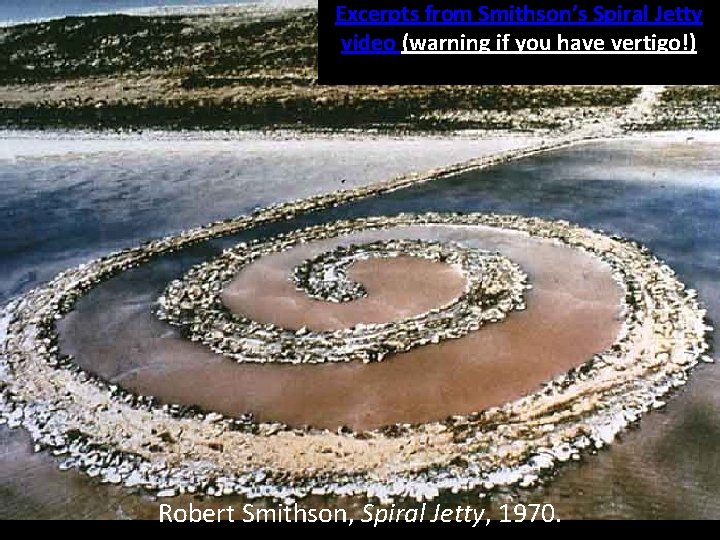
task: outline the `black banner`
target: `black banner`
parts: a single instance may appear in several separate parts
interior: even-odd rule
[[[720,52],[720,19],[717,4],[701,1],[657,2],[626,1],[616,2],[588,1],[465,1],[323,0],[319,7],[319,83],[325,84],[720,84],[720,71],[716,69]]]

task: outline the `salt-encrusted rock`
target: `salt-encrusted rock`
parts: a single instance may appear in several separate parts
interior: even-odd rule
[[[489,323],[500,321],[518,305],[524,304],[524,293],[527,288],[527,276],[516,264],[499,254],[468,248],[452,242],[442,243],[407,239],[378,241],[339,247],[303,262],[294,269],[292,278],[297,287],[314,299],[338,303],[355,300],[366,295],[365,287],[347,278],[347,267],[360,260],[409,256],[447,263],[458,268],[466,279],[465,290],[456,300],[445,306],[403,319],[383,324],[358,324],[348,329],[312,333],[306,326],[293,331],[235,316],[223,309],[221,293],[225,286],[243,267],[262,256],[284,250],[303,243],[350,234],[355,231],[389,228],[413,222],[402,218],[379,218],[336,222],[283,234],[269,240],[246,243],[224,251],[220,257],[191,268],[182,279],[171,282],[158,302],[158,317],[183,328],[192,341],[204,343],[215,352],[241,362],[315,363],[361,361],[366,363],[383,361],[386,356],[430,343],[437,344],[446,339],[457,339]]]
[[[328,228],[329,233],[406,225],[429,226],[454,225],[496,227],[547,239],[588,252],[609,266],[625,294],[621,310],[624,320],[615,343],[580,367],[553,379],[536,392],[500,407],[425,425],[397,425],[362,434],[309,429],[292,430],[286,426],[223,418],[210,422],[190,408],[169,404],[159,405],[88,375],[57,349],[56,323],[91,286],[154,256],[263,223],[288,219],[302,212],[423,181],[423,177],[407,178],[376,186],[270,207],[237,219],[210,225],[119,252],[61,273],[49,283],[18,298],[0,314],[0,375],[4,386],[0,389],[0,415],[10,426],[24,426],[36,443],[62,458],[62,463],[113,483],[131,481],[165,496],[195,489],[218,497],[228,490],[251,497],[299,498],[312,491],[341,495],[362,493],[387,501],[399,496],[420,497],[432,490],[458,491],[533,482],[548,470],[548,458],[538,459],[540,453],[561,461],[580,459],[580,453],[612,442],[617,434],[688,380],[688,373],[708,351],[708,324],[694,294],[690,294],[670,269],[638,244],[563,222],[489,214],[423,214],[339,222]],[[197,300],[216,288],[204,282],[180,302],[189,309],[178,317],[191,317]],[[214,329],[204,321],[194,321],[195,331],[203,335]],[[172,432],[175,443],[161,440],[155,434]],[[172,294],[185,292],[180,282],[169,286]],[[210,440],[222,443],[222,453],[207,446]],[[432,338],[422,331],[418,338],[425,344]],[[452,326],[450,336],[466,331]],[[225,337],[230,327],[219,327]]]

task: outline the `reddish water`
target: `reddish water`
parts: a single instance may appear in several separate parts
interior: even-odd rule
[[[513,313],[502,323],[491,324],[464,337],[390,356],[382,363],[365,365],[357,362],[326,365],[278,365],[238,364],[172,335],[160,337],[163,326],[140,308],[126,312],[99,307],[84,316],[81,309],[67,318],[63,333],[81,365],[136,391],[173,402],[196,404],[231,415],[252,411],[258,419],[331,428],[346,425],[356,429],[370,429],[396,422],[422,422],[480,410],[526,395],[553,376],[580,364],[612,343],[617,333],[620,292],[608,269],[591,256],[559,245],[514,234],[481,229],[439,227],[428,230],[406,228],[404,232],[367,232],[343,239],[342,244],[402,234],[433,239],[458,239],[500,251],[525,268],[535,288],[527,293],[528,310]],[[465,279],[451,266],[413,258],[377,259],[355,264],[350,275],[367,285],[369,296],[356,302],[333,304],[309,299],[288,280],[292,267],[302,260],[338,244],[338,239],[310,244],[264,258],[245,269],[226,289],[226,300],[234,310],[255,319],[294,328],[305,325],[321,330],[372,321],[380,322],[420,312],[458,296]]]
[[[472,208],[533,215],[564,216],[584,224],[593,224],[643,240],[682,272],[683,279],[697,288],[714,321],[720,320],[720,292],[717,265],[717,189],[720,184],[720,145],[676,137],[675,141],[623,140],[585,145],[561,152],[530,159],[466,179],[461,186],[442,182],[427,196],[438,198],[440,208],[455,197]],[[112,226],[127,228],[128,223],[141,224],[150,235],[159,220],[172,230],[237,212],[238,184],[244,196],[267,202],[270,185],[278,193],[279,178],[285,179],[283,193],[319,185],[327,178],[383,178],[398,172],[391,169],[407,161],[407,148],[387,150],[395,142],[360,140],[352,152],[389,169],[385,172],[348,162],[343,148],[354,141],[329,142],[333,147],[323,153],[302,141],[297,150],[287,150],[293,142],[281,141],[282,150],[264,159],[251,149],[248,153],[250,166],[226,165],[254,180],[250,190],[234,176],[222,176],[215,153],[206,159],[212,166],[195,168],[206,158],[190,152],[191,174],[176,171],[177,154],[166,163],[149,159],[152,169],[133,162],[135,174],[126,179],[114,175],[127,170],[127,156],[121,155],[122,166],[105,168],[114,176],[103,174],[103,160],[69,171],[66,180],[42,162],[37,175],[23,169],[14,174],[26,198],[9,197],[11,229],[26,249],[28,239],[37,239],[37,223],[57,232],[48,245],[59,252],[41,263],[39,258],[27,259],[24,271],[7,274],[7,280],[27,278],[25,272],[37,271],[40,281],[71,264],[58,257],[74,253],[70,247],[94,240],[80,232],[84,223],[76,212],[64,212],[84,202],[106,210]],[[720,518],[720,367],[716,364],[697,367],[688,385],[675,395],[666,408],[644,417],[639,429],[629,431],[607,449],[563,467],[548,485],[536,490],[524,490],[513,500],[501,495],[479,500],[475,494],[444,495],[436,501],[451,509],[460,504],[488,510],[485,514],[499,520],[503,503],[552,503],[559,519],[595,518],[685,519]],[[91,294],[99,301],[84,303],[65,333],[65,344],[93,354],[88,360],[99,372],[128,381],[155,371],[175,379],[186,367],[231,370],[223,359],[178,342],[164,326],[146,314],[154,297],[136,292],[125,282],[112,286],[113,280]],[[188,505],[189,497],[154,501],[127,488],[103,485],[81,473],[57,470],[58,459],[45,452],[34,453],[27,432],[0,427],[0,518],[158,518],[158,504]],[[313,508],[341,507],[360,520],[366,499],[309,497],[300,504]],[[192,499],[194,506],[235,507],[237,516],[248,501],[241,497]],[[436,152],[437,139],[410,143],[415,169],[433,165],[415,163]],[[441,144],[443,157],[458,151],[463,141],[458,139]],[[48,220],[31,219],[39,208],[50,208]],[[502,250],[529,269],[526,256]],[[66,184],[70,181],[88,187],[80,195]],[[108,207],[104,200],[118,201],[119,189],[126,204]],[[59,207],[65,223],[52,219]],[[147,192],[137,187],[145,184],[153,188]],[[257,506],[277,504],[255,500]],[[505,325],[522,314],[516,312]]]
[[[351,280],[362,283],[368,292],[366,297],[350,302],[339,304],[314,300],[295,288],[294,283],[288,279],[288,263],[296,261],[297,257],[288,257],[283,254],[265,258],[242,271],[237,278],[226,287],[222,300],[232,311],[258,321],[271,322],[285,328],[299,328],[304,326],[317,331],[345,328],[361,323],[384,323],[425,312],[433,308],[450,302],[461,294],[465,286],[465,280],[460,271],[449,265],[415,257],[390,258],[358,261],[349,268],[348,276]]]

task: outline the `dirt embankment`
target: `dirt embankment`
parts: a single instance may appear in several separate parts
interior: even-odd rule
[[[530,130],[539,129],[572,129],[576,124],[626,106],[639,94],[636,87],[600,86],[443,86],[375,87],[321,86],[317,84],[317,11],[308,9],[273,12],[236,9],[221,13],[146,17],[121,15],[77,17],[0,29],[0,124],[9,127],[69,127],[202,129],[269,128],[386,128],[418,130],[490,129]]]

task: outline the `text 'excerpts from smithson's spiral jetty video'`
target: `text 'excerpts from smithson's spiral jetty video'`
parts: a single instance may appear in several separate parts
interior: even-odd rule
[[[595,2],[515,3],[446,2],[345,2],[341,0],[320,4],[320,82],[350,84],[373,83],[401,84],[406,83],[628,83],[660,81],[678,83],[714,83],[720,78],[711,67],[717,50],[717,39],[713,34],[718,8],[702,2],[680,3],[625,2],[608,4]]]

